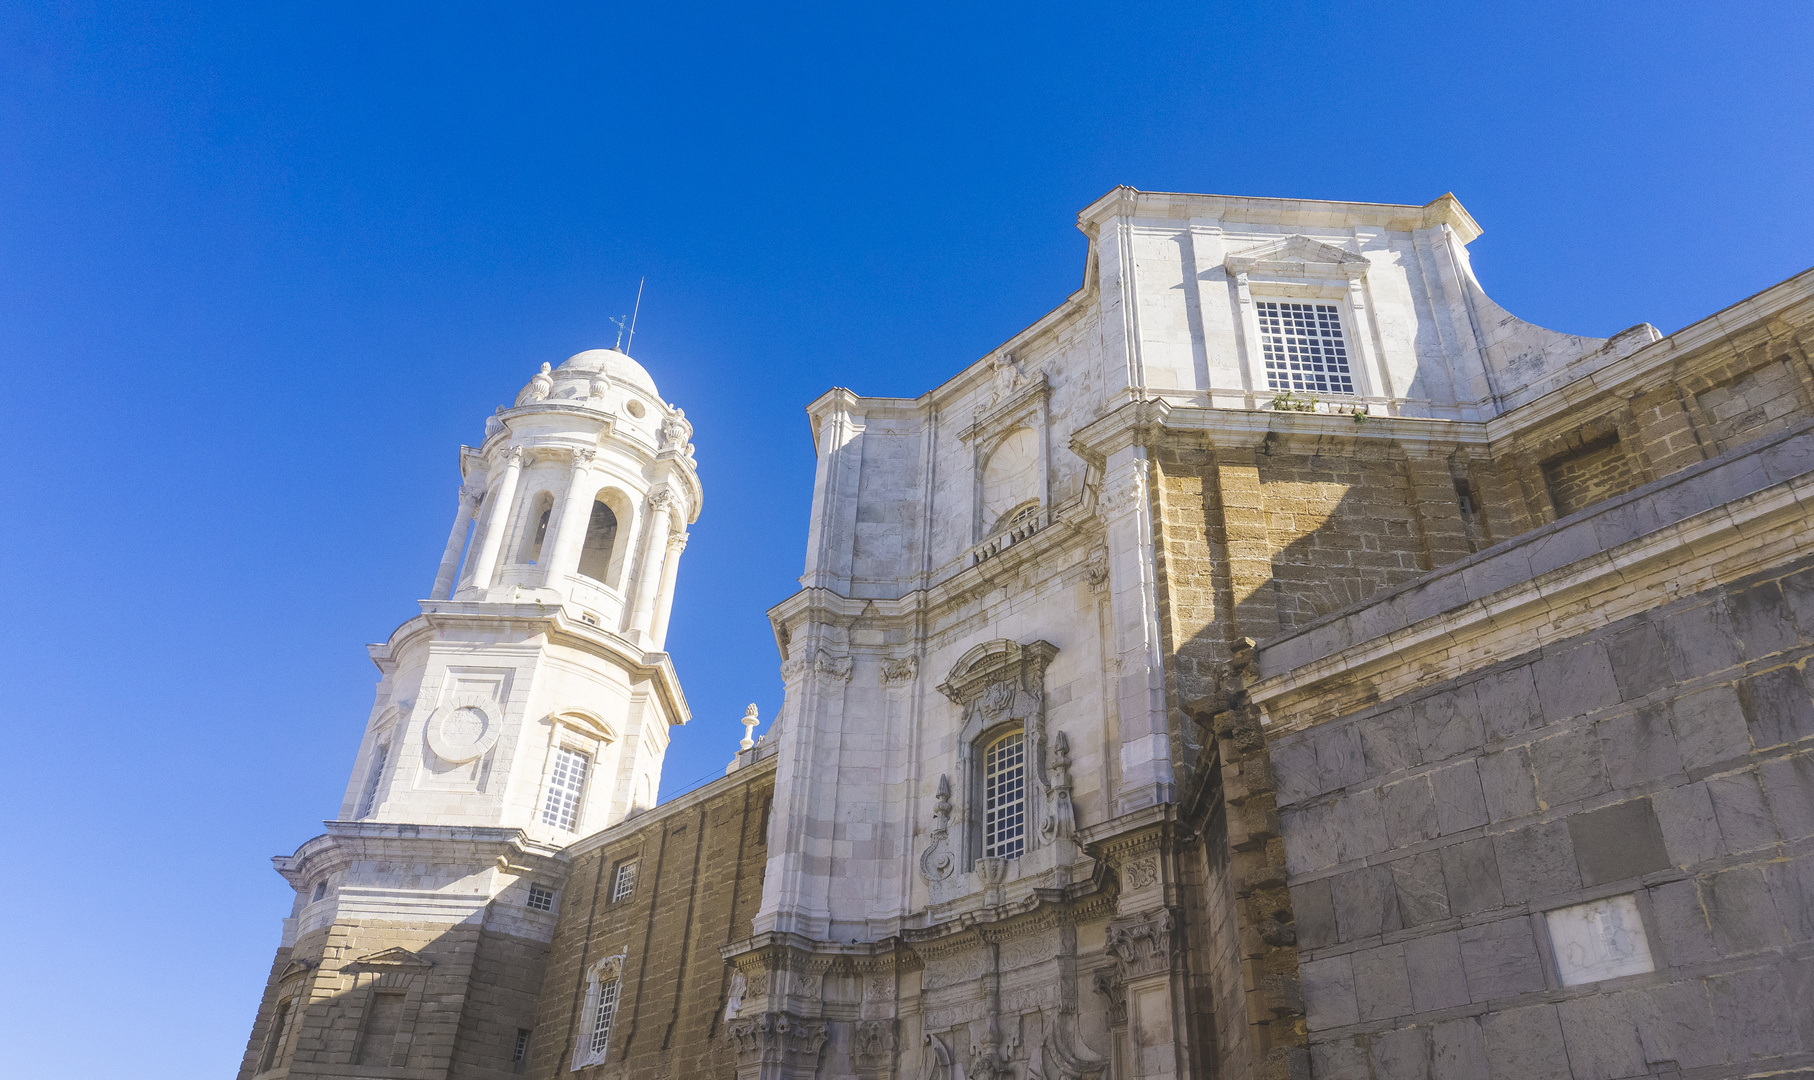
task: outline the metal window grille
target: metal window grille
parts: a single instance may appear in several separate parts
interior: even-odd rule
[[[576,824],[579,805],[589,763],[587,755],[562,747],[557,753],[553,770],[550,776],[542,816],[543,822],[565,830],[572,830]]]
[[[375,750],[364,793],[356,817],[363,818],[372,812],[388,756],[388,743],[381,743]]]
[[[530,884],[527,906],[534,910],[551,911],[555,894],[552,890],[537,884]]]
[[[531,1029],[518,1029],[512,1060],[513,1063],[522,1063],[526,1061],[531,1034]]]
[[[1015,858],[1024,852],[1026,841],[1026,773],[1024,733],[1016,732],[992,742],[984,753],[984,856]]]
[[[610,900],[616,902],[625,899],[633,893],[636,881],[637,865],[633,860],[619,864],[614,875]]]
[[[1308,393],[1353,394],[1354,389],[1338,307],[1334,305],[1264,301],[1256,302],[1268,389]]]
[[[590,1039],[590,1053],[600,1056],[607,1050],[619,992],[619,980],[612,979],[599,985],[595,1016]]]

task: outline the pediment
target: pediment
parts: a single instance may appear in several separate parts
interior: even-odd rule
[[[281,972],[278,977],[278,981],[281,982],[297,976],[305,974],[313,969],[316,965],[308,961],[293,959]]]
[[[402,947],[393,947],[362,956],[353,961],[353,965],[365,967],[385,969],[412,968],[426,969],[433,966],[432,962]]]
[[[1224,267],[1232,274],[1262,273],[1275,276],[1298,277],[1352,278],[1363,277],[1371,262],[1363,256],[1301,235],[1294,234],[1230,253],[1224,260]]]
[[[947,679],[937,688],[956,704],[964,705],[995,683],[1010,679],[1037,684],[1047,666],[1059,649],[1043,639],[1024,645],[1008,639],[997,639],[975,646],[957,661]]]

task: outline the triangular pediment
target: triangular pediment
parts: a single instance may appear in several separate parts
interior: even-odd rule
[[[354,965],[377,968],[427,968],[433,966],[431,962],[401,947],[393,947],[359,957],[353,961]]]
[[[1249,247],[1229,254],[1223,263],[1229,272],[1238,274],[1260,272],[1293,276],[1352,277],[1363,275],[1370,264],[1364,256],[1300,235],[1295,234]]]

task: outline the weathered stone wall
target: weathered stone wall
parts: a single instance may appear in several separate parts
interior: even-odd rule
[[[571,1075],[586,991],[586,972],[600,957],[625,954],[616,1016],[605,1063],[580,1070],[581,1076],[606,1075],[634,1080],[659,1077],[731,1076],[736,1064],[733,1048],[722,1032],[730,974],[718,948],[746,937],[760,901],[766,852],[765,811],[774,785],[772,760],[717,781],[699,797],[683,799],[610,831],[600,843],[575,857],[564,893],[526,1073],[550,1079]],[[610,901],[613,869],[631,858],[639,863],[634,893],[618,902]]]
[[[1814,706],[1803,672],[1814,645],[1814,569],[1805,561],[1681,599],[1586,634],[1285,736],[1273,746],[1316,1076],[1619,1077],[1695,1068],[1717,1077],[1814,1064],[1814,725]],[[1564,988],[1544,913],[1587,901],[1635,896],[1657,970]]]

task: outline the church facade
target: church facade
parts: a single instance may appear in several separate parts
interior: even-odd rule
[[[1412,206],[1153,193],[1118,187],[1078,215],[1089,245],[1082,287],[1025,331],[915,399],[872,398],[835,388],[808,406],[818,465],[800,590],[769,611],[786,688],[782,712],[718,781],[656,805],[668,730],[690,715],[663,643],[687,528],[703,507],[686,418],[622,352],[598,349],[542,369],[462,456],[459,510],[429,600],[371,656],[382,678],[338,818],[276,867],[296,889],[240,1077],[1006,1080],[1814,1075],[1814,453],[1814,270],[1667,336],[1644,324],[1602,340],[1520,322],[1485,296],[1467,261],[1478,227],[1452,196]]]

